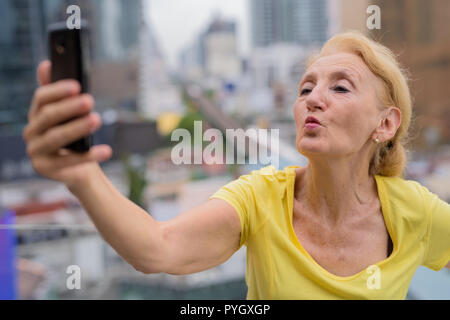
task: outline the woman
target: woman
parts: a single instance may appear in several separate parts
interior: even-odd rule
[[[42,85],[35,93],[29,113],[29,123],[24,132],[28,153],[36,171],[46,177],[63,182],[85,208],[104,239],[137,270],[146,273],[190,274],[222,264],[243,245],[247,245],[247,269],[248,299],[405,299],[412,276],[420,264],[438,271],[450,262],[450,206],[416,182],[402,179],[406,159],[404,146],[406,142],[411,115],[411,98],[405,75],[388,49],[360,34],[352,32],[335,36],[326,43],[319,54],[311,60],[299,86],[299,95],[294,107],[294,117],[297,129],[297,150],[310,159],[307,167],[290,166],[278,171],[270,166],[243,176],[219,189],[207,202],[166,222],[159,222],[119,193],[102,172],[98,163],[111,157],[111,149],[104,145],[94,147],[87,154],[77,155],[61,149],[64,145],[98,129],[101,124],[98,114],[87,115],[94,103],[90,95],[79,95],[79,85],[70,80],[49,85],[50,63],[42,62],[37,71]],[[61,121],[82,115],[79,119],[60,126]]]

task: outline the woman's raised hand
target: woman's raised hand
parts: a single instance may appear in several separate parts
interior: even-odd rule
[[[50,82],[51,68],[51,62],[47,60],[39,64],[37,74],[40,86],[35,92],[33,97],[28,115],[28,123],[22,133],[27,146],[27,153],[31,160],[33,168],[40,174],[45,177],[62,182],[69,186],[81,183],[91,169],[98,167],[98,163],[108,160],[112,154],[112,148],[107,145],[94,145],[87,153],[76,153],[63,147],[98,130],[101,126],[101,118],[98,113],[91,112],[94,106],[94,100],[90,94],[80,94],[80,84],[74,80],[62,80],[54,83]],[[77,116],[77,118],[66,123],[65,122]]]

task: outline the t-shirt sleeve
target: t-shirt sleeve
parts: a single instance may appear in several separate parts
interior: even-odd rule
[[[427,188],[423,187],[427,207],[428,225],[428,229],[426,241],[426,250],[423,265],[433,270],[437,271],[443,268],[446,264],[450,262],[450,205],[442,200],[435,194],[429,191]]]
[[[239,217],[241,226],[241,235],[239,249],[246,243],[251,233],[251,217],[255,216],[256,207],[255,198],[254,177],[251,175],[244,175],[235,180],[230,182],[222,187],[209,198],[210,199],[216,198],[217,199],[221,199],[229,203],[236,211]]]

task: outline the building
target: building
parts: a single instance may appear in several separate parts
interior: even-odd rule
[[[450,77],[450,27],[448,27],[450,16],[450,2],[445,0],[422,0],[412,1],[404,0],[392,1],[380,0],[375,2],[380,7],[382,15],[382,25],[380,30],[374,30],[370,32],[373,37],[389,47],[397,54],[402,65],[407,68],[411,76],[411,90],[414,100],[414,110],[416,121],[413,135],[418,137],[413,141],[414,148],[426,149],[436,144],[450,144],[450,92],[448,84]]]
[[[273,109],[278,113],[277,117],[291,117],[290,110],[297,94],[298,84],[304,71],[304,65],[306,58],[326,41],[330,32],[336,23],[329,20],[331,7],[328,0],[311,1],[307,0],[249,0],[249,13],[252,48],[248,66],[255,88],[251,100],[261,101],[269,99]],[[272,98],[267,97],[270,89]],[[268,93],[262,95],[263,91]]]
[[[90,26],[92,48],[91,53],[93,60],[102,63],[125,63],[130,62],[130,68],[134,65],[135,73],[137,73],[137,62],[139,43],[139,34],[142,18],[141,1],[136,0],[131,2],[122,0],[101,1],[91,0],[5,0],[0,2],[0,84],[0,134],[21,134],[27,120],[27,116],[33,93],[37,86],[36,73],[37,64],[48,56],[47,26],[51,23],[68,19],[66,8],[70,5],[78,5],[81,10],[81,18],[87,20]],[[93,73],[98,74],[97,64],[93,63]],[[126,97],[122,100],[134,99],[135,106],[136,94],[131,97]],[[133,84],[137,88],[137,76]],[[107,68],[100,66],[100,71]]]
[[[240,75],[241,69],[241,63],[237,51],[236,24],[233,22],[223,20],[221,17],[216,17],[211,23],[207,29],[203,37],[205,65],[205,71],[207,75],[227,79],[233,79]]]
[[[0,134],[7,134],[20,133],[27,119],[27,114],[33,91],[37,85],[36,78],[35,68],[42,57],[42,53],[45,48],[41,43],[44,17],[42,7],[40,1],[18,0],[6,0],[0,2],[0,115]]]
[[[250,0],[249,9],[251,24],[251,37],[253,48],[266,47],[276,43],[289,43],[301,45],[309,45],[313,43],[320,43],[326,40],[328,33],[328,17],[327,6],[328,4],[326,0]]]
[[[300,46],[292,44],[281,44],[275,44],[269,47],[256,49],[252,53],[250,66],[253,82],[257,87],[272,87],[278,83],[282,83],[285,84],[293,82],[297,85],[304,70],[301,62],[306,59],[310,51]]]
[[[210,79],[218,79],[228,81],[235,81],[240,75],[242,71],[242,62],[238,52],[238,43],[236,25],[235,21],[228,21],[219,16],[215,16],[204,31],[200,32],[189,45],[184,48],[179,55],[179,64],[182,71],[182,76],[187,79],[202,81],[207,77]]]
[[[143,4],[141,0],[125,1],[127,0],[112,0],[108,1],[98,0],[89,1],[92,8],[92,23],[95,24],[93,37],[97,44],[93,54],[93,60],[107,60],[122,61],[130,59],[136,59],[139,51],[140,32],[143,20]]]
[[[5,0],[0,3],[0,148],[7,151],[0,153],[0,179],[10,180],[18,177],[23,178],[34,174],[26,155],[22,132],[27,122],[27,116],[34,91],[37,87],[36,70],[39,63],[48,57],[47,26],[52,23],[62,21],[68,18],[66,10],[69,5],[78,5],[81,10],[81,18],[89,22],[91,38],[91,52],[90,91],[96,99],[96,111],[102,113],[106,110],[122,110],[133,113],[137,111],[139,52],[139,36],[142,19],[141,1],[127,2],[123,1],[65,0]],[[109,32],[113,29],[113,38]]]
[[[202,35],[197,37],[186,47],[180,52],[179,57],[179,70],[182,70],[183,75],[189,79],[201,79],[203,76],[203,63],[204,65],[203,50]]]
[[[101,110],[110,109],[126,112],[137,112],[138,108],[140,48],[141,32],[143,24],[143,5],[141,0],[128,1],[120,0],[103,1],[99,0],[89,0],[90,8],[92,36],[91,91],[97,102],[96,106]]]
[[[140,115],[147,119],[156,120],[163,114],[168,113],[175,113],[180,115],[184,113],[184,107],[181,100],[181,95],[179,90],[173,83],[169,73],[169,69],[161,52],[152,26],[150,22],[145,22],[141,34],[141,41],[139,65],[139,84],[138,111]]]
[[[330,35],[351,30],[358,30],[364,34],[368,34],[369,30],[367,27],[367,18],[370,16],[367,13],[367,8],[372,4],[376,4],[376,1],[362,0],[355,1],[349,0],[328,0],[329,15],[330,17],[329,29]],[[382,12],[382,17],[384,17],[384,12]]]

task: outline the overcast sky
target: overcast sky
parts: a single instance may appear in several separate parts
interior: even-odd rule
[[[247,0],[145,0],[146,14],[151,22],[156,34],[156,37],[159,42],[161,50],[167,58],[167,62],[173,67],[177,61],[177,56],[180,50],[191,44],[197,35],[206,28],[215,13],[220,13],[220,15],[226,18],[233,18],[237,24],[238,45],[240,53],[247,56],[249,49],[249,21],[247,10]]]

